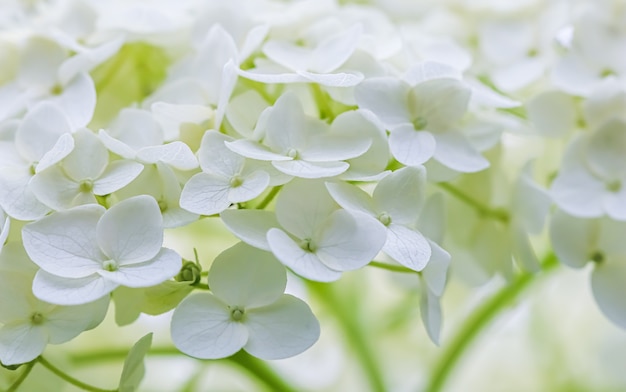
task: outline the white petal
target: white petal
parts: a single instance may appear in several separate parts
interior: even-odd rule
[[[278,300],[284,292],[287,282],[286,271],[283,265],[270,253],[252,247],[241,242],[219,254],[215,259],[210,269],[208,283],[212,293],[229,305],[242,307],[246,309],[259,307],[268,305]]]
[[[425,237],[420,233],[404,226],[392,223],[388,226],[386,241],[382,250],[389,256],[401,264],[416,271],[421,271],[427,264],[431,256],[431,248]]]
[[[362,24],[355,24],[355,25],[322,41],[314,50],[311,56],[310,70],[324,74],[330,73],[342,65],[352,54],[356,48],[363,29]]]
[[[58,166],[54,166],[34,176],[29,184],[32,191],[39,200],[54,210],[60,210],[69,208],[73,206],[75,198],[81,193],[78,183],[69,179],[64,173],[63,169]]]
[[[270,176],[265,171],[259,170],[250,174],[243,178],[243,182],[237,187],[231,187],[227,197],[231,202],[235,203],[248,201],[253,199],[260,195],[268,186],[270,182]]]
[[[49,336],[49,343],[54,344],[60,344],[71,340],[84,331],[94,328],[101,323],[105,316],[108,308],[109,298],[104,297],[99,300],[88,304],[73,306],[57,306],[45,316],[46,321],[45,325],[48,330]]]
[[[83,128],[73,134],[75,149],[63,159],[63,169],[69,177],[76,181],[80,181],[86,179],[95,179],[99,177],[107,166],[109,158],[107,149],[95,134],[88,130]]]
[[[87,205],[55,213],[23,227],[22,234],[24,246],[29,256],[38,266],[52,274],[69,278],[80,278],[88,276],[102,267],[100,262],[106,258],[97,246],[96,235],[96,226],[98,221],[104,213],[104,208],[97,205]]]
[[[297,74],[302,76],[310,82],[316,83],[323,86],[332,87],[352,87],[357,85],[364,80],[364,74],[355,71],[335,73],[323,74],[304,71],[297,71]]]
[[[197,167],[198,163],[193,153],[187,144],[179,141],[175,141],[170,143],[158,146],[145,147],[137,152],[137,159],[141,160],[147,163],[155,163],[160,161],[180,170],[190,170]]]
[[[550,227],[550,237],[553,248],[560,262],[575,268],[582,268],[590,258],[591,254],[594,250],[591,241],[597,226],[593,221],[573,217],[559,210],[552,216]]]
[[[333,177],[345,172],[349,168],[349,164],[345,162],[310,162],[299,159],[286,161],[273,161],[272,164],[278,170],[286,174],[296,177],[312,179],[320,178]]]
[[[573,215],[587,218],[598,217],[604,214],[603,197],[607,192],[605,184],[593,176],[584,169],[567,170],[564,166],[559,174],[553,182],[550,191],[553,200],[560,208]]]
[[[439,297],[443,294],[447,279],[447,275],[451,259],[451,255],[436,243],[432,241],[428,240],[428,242],[432,251],[430,260],[426,266],[422,271],[422,275],[423,279],[427,285],[429,291],[436,296]]]
[[[274,151],[280,152],[284,153],[290,149],[294,148],[300,150],[306,145],[305,137],[308,125],[308,121],[300,101],[295,93],[287,92],[280,96],[274,105],[268,119],[265,139],[264,143]]]
[[[626,295],[626,264],[624,258],[614,260],[608,260],[603,264],[598,265],[594,270],[591,277],[591,285],[593,294],[597,304],[600,309],[609,320],[621,328],[626,328],[626,307],[624,304],[624,298]]]
[[[569,132],[575,129],[578,115],[573,97],[560,91],[546,91],[534,97],[526,103],[527,114],[529,119],[541,134],[550,137],[564,137]]]
[[[411,122],[411,116],[408,107],[408,101],[409,85],[397,79],[388,77],[382,78],[373,78],[365,80],[355,88],[355,98],[360,108],[369,110],[375,114],[383,123],[387,129],[393,128],[399,125]]]
[[[326,187],[333,199],[343,208],[350,211],[358,211],[375,217],[377,213],[371,197],[364,191],[356,186],[343,182],[339,182],[333,183],[327,182]]]
[[[381,250],[385,242],[385,227],[377,220],[367,215],[358,212],[350,213],[344,210],[337,210],[327,219],[321,232],[314,237],[317,255],[322,262],[332,269],[342,271],[358,269],[369,263]]]
[[[341,277],[341,272],[332,269],[326,266],[314,253],[305,251],[299,246],[285,233],[279,229],[273,228],[268,231],[267,236],[267,240],[272,251],[279,260],[293,271],[304,278],[316,281],[325,282],[335,281]]]
[[[111,207],[102,217],[98,223],[97,230],[97,237],[99,246],[107,256],[121,264],[127,264],[146,261],[155,257],[160,250],[163,240],[163,226],[161,213],[156,201],[152,197],[143,195],[127,199]]]
[[[592,172],[604,180],[609,181],[621,180],[626,174],[626,122],[617,119],[613,119],[605,124],[591,135],[585,149],[587,161],[588,165]]]
[[[480,171],[489,167],[489,161],[480,154],[470,143],[465,136],[458,132],[450,131],[451,132],[439,133],[434,135],[436,142],[436,150],[434,154],[434,159],[446,166],[454,170],[461,172],[468,173]]]
[[[114,192],[124,187],[137,178],[144,168],[143,164],[128,160],[117,160],[110,163],[100,177],[94,182],[93,193],[97,195],[106,195]]]
[[[420,301],[420,314],[428,335],[433,342],[438,345],[440,335],[442,320],[442,314],[441,310],[440,299],[427,289],[423,289]]]
[[[302,150],[300,156],[302,160],[313,162],[324,162],[345,160],[357,157],[365,153],[371,145],[372,140],[362,135],[357,136],[329,135],[314,135],[308,142],[306,148]]]
[[[91,77],[86,73],[81,73],[76,76],[65,86],[61,95],[54,97],[51,101],[57,103],[67,115],[71,129],[75,130],[81,127],[85,127],[91,121],[96,105],[96,91],[94,83]]]
[[[6,213],[14,219],[29,221],[39,219],[51,209],[39,201],[29,187],[29,183],[32,177],[28,169],[20,171],[10,167],[0,169],[0,204]]]
[[[292,73],[288,71],[269,72],[268,70],[255,68],[249,71],[245,71],[240,69],[238,70],[238,74],[244,78],[256,81],[263,83],[271,84],[278,83],[295,83],[310,82],[307,78],[296,73]]]
[[[245,160],[242,156],[232,151],[226,147],[225,142],[230,142],[234,140],[230,137],[213,130],[210,130],[204,133],[198,155],[201,167],[205,171],[217,173],[225,177],[230,177],[240,172],[244,164]]]
[[[222,212],[230,206],[231,202],[228,197],[231,186],[229,180],[221,176],[207,173],[198,173],[191,178],[185,185],[182,191],[180,201],[180,206],[186,210],[197,214],[210,215]]]
[[[160,252],[152,259],[141,263],[127,264],[121,264],[118,270],[114,271],[99,270],[98,274],[111,281],[124,286],[133,288],[154,286],[163,282],[175,276],[180,270],[182,266],[181,257],[175,252],[166,248],[162,248]]]
[[[188,355],[203,359],[216,359],[231,356],[240,350],[248,340],[248,331],[244,324],[232,320],[228,306],[213,295],[201,293],[189,296],[180,303],[173,314],[171,324],[172,341],[179,350]]]
[[[117,283],[108,280],[95,273],[87,277],[74,279],[57,277],[42,270],[37,272],[33,284],[33,292],[36,297],[47,302],[60,305],[79,305],[89,303],[97,300],[105,296],[118,287]]]
[[[271,251],[266,236],[267,232],[272,228],[277,228],[280,226],[277,220],[274,212],[262,210],[224,210],[220,215],[224,224],[233,234],[246,243],[262,250]]]
[[[293,71],[306,70],[311,62],[311,56],[312,52],[309,48],[305,48],[286,41],[270,40],[263,46],[262,51],[268,58],[284,67]]]
[[[231,142],[225,142],[226,146],[232,151],[244,157],[265,161],[286,161],[293,159],[290,157],[272,152],[269,148],[257,142],[241,139]]]
[[[392,154],[398,161],[408,166],[420,166],[430,159],[435,154],[436,148],[436,144],[435,139],[430,132],[422,131],[416,131],[412,125],[404,125],[393,129],[389,137],[389,146]]]
[[[214,112],[210,107],[204,105],[192,104],[176,104],[158,101],[152,104],[150,107],[154,117],[161,125],[163,130],[163,135],[165,140],[174,140],[180,137],[180,129],[183,124],[202,124],[213,118]]]
[[[74,140],[70,134],[67,133],[60,136],[57,141],[52,148],[43,155],[37,164],[35,170],[36,173],[40,172],[46,169],[59,162],[71,153],[75,147]]]
[[[303,352],[313,345],[318,339],[320,334],[320,328],[317,320],[306,303],[299,299],[289,295],[283,295],[279,300],[268,306],[251,310],[246,313],[246,324],[249,330],[249,339],[244,348],[250,354],[265,360],[281,359],[291,357]]]
[[[381,180],[375,189],[373,195],[373,199],[379,212],[385,212],[392,218],[392,222],[404,225],[414,225],[423,207],[425,200],[426,178],[426,170],[422,167],[407,167],[395,171]]]
[[[99,130],[99,138],[107,148],[107,149],[123,158],[130,159],[134,159],[136,155],[136,151],[125,143],[118,140],[112,137],[104,130]]]
[[[311,238],[316,228],[321,226],[328,216],[338,207],[328,193],[323,183],[319,181],[314,182],[310,181],[298,180],[300,181],[293,181],[284,187],[278,195],[275,208],[278,221],[287,231],[302,239],[307,238]]]
[[[57,105],[47,102],[42,102],[28,111],[17,132],[15,143],[23,156],[32,162],[38,162],[55,144],[60,136],[71,131],[70,125],[66,116]]]
[[[20,364],[30,362],[41,354],[44,350],[48,342],[48,335],[44,326],[35,326],[25,322],[17,324],[10,324],[0,327],[0,360],[2,364],[7,366]]]
[[[421,117],[428,121],[426,129],[434,132],[438,132],[445,129],[450,125],[458,121],[466,112],[471,94],[470,89],[457,79],[449,78],[439,78],[421,82],[410,90],[408,100],[411,119]]]
[[[117,117],[110,126],[110,134],[134,150],[138,150],[145,147],[159,145],[163,144],[163,132],[161,126],[155,119],[153,114],[145,110],[133,108],[126,108],[121,110]]]

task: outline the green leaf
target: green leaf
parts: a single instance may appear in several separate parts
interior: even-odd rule
[[[150,348],[152,341],[152,333],[149,333],[140,339],[131,349],[124,363],[124,365],[120,379],[118,392],[135,392],[144,376],[145,372],[144,358]]]
[[[157,315],[162,314],[176,307],[194,288],[187,282],[166,281],[161,284],[145,289],[144,301],[141,310],[143,312],[150,315]]]

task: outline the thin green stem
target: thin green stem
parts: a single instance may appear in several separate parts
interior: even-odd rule
[[[28,376],[32,370],[36,362],[35,361],[31,361],[31,362],[27,364],[24,366],[24,370],[22,372],[12,385],[5,391],[7,392],[12,392],[16,391],[19,387],[25,380]]]
[[[296,392],[297,390],[286,381],[269,366],[263,361],[251,356],[243,351],[223,360],[236,364],[246,371],[269,390],[272,391]],[[122,350],[106,350],[102,351],[85,353],[79,353],[72,355],[71,360],[78,365],[87,365],[91,363],[101,363],[107,361],[113,361],[125,359],[128,351]],[[148,356],[182,356],[181,352],[173,347],[155,347],[150,349]]]
[[[412,273],[419,274],[419,272],[402,266],[379,262],[375,261],[371,261],[367,266],[383,269],[394,272],[405,273]]]
[[[458,199],[462,201],[476,209],[481,215],[499,220],[507,224],[510,218],[507,212],[504,210],[490,208],[481,202],[466,194],[462,191],[453,185],[448,183],[438,183],[437,185]]]
[[[117,388],[113,390],[99,388],[85,383],[78,380],[64,372],[45,359],[45,358],[41,356],[36,360],[57,376],[67,382],[77,387],[86,391],[93,392],[118,392]]]
[[[441,391],[448,378],[463,355],[484,329],[506,308],[527,289],[539,274],[523,273],[512,282],[501,289],[474,311],[462,325],[461,329],[454,335],[445,348],[434,368],[430,381],[424,392],[437,392]],[[546,272],[555,268],[558,264],[555,254],[549,254],[542,263],[542,271]]]
[[[355,352],[355,358],[359,361],[368,380],[372,391],[379,392],[385,392],[386,390],[384,381],[379,364],[376,359],[377,357],[370,344],[371,340],[366,335],[362,327],[367,324],[360,321],[358,314],[355,314],[354,306],[342,296],[335,294],[331,284],[310,282],[310,286],[323,302],[333,313],[343,330],[344,336]]]
[[[278,193],[282,187],[283,186],[276,186],[271,189],[271,190],[266,196],[255,208],[256,209],[265,209]]]

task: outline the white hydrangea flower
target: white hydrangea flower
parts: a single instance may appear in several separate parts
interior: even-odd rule
[[[234,139],[215,131],[211,130],[205,133],[198,155],[203,172],[194,175],[185,185],[181,194],[180,205],[185,209],[197,214],[210,215],[221,212],[227,208],[233,203],[238,203],[252,200],[261,194],[270,185],[270,175],[253,162],[229,150],[224,143]]]
[[[171,330],[172,340],[177,348],[188,355],[204,359],[216,359],[230,356],[242,349],[253,355],[263,359],[281,359],[296,355],[306,350],[317,341],[320,333],[318,322],[306,303],[290,295],[283,294],[287,281],[285,269],[271,254],[251,247],[243,243],[239,243],[223,252],[215,259],[209,272],[208,283],[212,293],[194,294],[182,301],[172,315]]]
[[[0,254],[8,237],[10,229],[10,225],[11,221],[9,217],[5,214],[3,210],[0,207]]]
[[[5,250],[0,258],[0,295],[7,300],[0,301],[0,360],[4,366],[26,363],[38,357],[44,350],[48,344],[60,344],[71,340],[84,331],[96,327],[103,320],[108,308],[109,298],[104,298],[89,304],[73,306],[59,306],[42,301],[34,297],[31,290],[33,276],[36,268],[30,261],[19,243],[11,243]]]
[[[123,159],[109,162],[109,155],[107,149],[94,133],[84,128],[73,134],[75,146],[74,150],[58,164],[35,175],[32,179],[30,185],[36,197],[46,205],[55,210],[60,210],[83,204],[92,204],[97,203],[95,196],[103,196],[114,192],[127,185],[137,177],[143,169],[143,165],[133,161]]]
[[[273,166],[280,171],[291,176],[306,178],[313,178],[332,177],[343,173],[349,168],[349,164],[342,161],[359,156],[366,152],[372,143],[370,139],[341,136],[329,131],[328,126],[320,120],[312,118],[306,116],[297,97],[291,93],[285,93],[277,101],[269,115],[265,137],[262,144],[255,141],[242,139],[226,143],[229,149],[245,157],[265,161],[271,161]]]
[[[44,216],[50,209],[36,198],[30,186],[30,181],[34,175],[57,163],[67,156],[74,148],[74,140],[71,134],[72,130],[67,117],[56,104],[48,102],[42,102],[29,111],[20,124],[15,134],[14,149],[13,155],[16,159],[12,162],[4,162],[0,170],[0,205],[10,217],[20,220],[34,220]]]
[[[396,261],[409,268],[420,271],[427,265],[431,255],[431,249],[427,240],[415,227],[425,200],[426,172],[424,168],[406,167],[390,174],[380,181],[371,196],[357,187],[343,183],[327,183],[326,187],[335,201],[341,206],[349,211],[364,213],[376,219],[386,227],[385,242],[382,251]]]
[[[606,317],[621,328],[626,328],[626,306],[623,299],[626,294],[626,240],[626,223],[613,220],[606,218],[586,219],[570,216],[562,211],[558,211],[553,216],[550,228],[550,237],[555,252],[561,262],[573,268],[582,268],[590,262],[595,263],[591,276],[591,288],[597,304]]]
[[[350,212],[340,209],[328,193],[322,182],[302,181],[293,181],[284,187],[276,202],[276,215],[278,222],[283,229],[271,228],[267,233],[267,241],[271,250],[280,261],[298,274],[308,279],[319,281],[333,281],[339,279],[343,271],[358,269],[369,263],[384,246],[386,239],[386,229],[378,220],[361,212]]]
[[[163,223],[159,208],[155,200],[148,196],[138,196],[123,201],[106,210],[98,205],[86,205],[58,212],[25,226],[22,231],[24,246],[30,257],[40,268],[33,282],[33,292],[40,299],[60,305],[72,305],[88,303],[103,297],[120,285],[131,287],[150,287],[171,278],[178,273],[181,267],[181,257],[170,249],[162,248],[163,236]]]
[[[459,129],[459,122],[466,112],[472,92],[464,83],[445,73],[441,76],[424,80],[424,74],[418,77],[423,79],[413,85],[393,77],[382,77],[365,80],[355,90],[356,99],[360,108],[369,110],[375,114],[390,133],[389,146],[394,157],[400,162],[408,166],[420,166],[432,158],[451,169],[461,172],[473,172],[485,169],[489,164]],[[425,68],[414,72],[423,73]]]
[[[620,220],[626,220],[626,167],[626,122],[618,119],[613,119],[593,132],[582,135],[573,141],[568,148],[563,159],[562,167],[552,185],[550,191],[554,201],[560,208],[572,215],[586,218],[597,217],[606,214],[613,219]]]

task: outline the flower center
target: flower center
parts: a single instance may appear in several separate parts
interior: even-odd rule
[[[234,188],[236,188],[242,185],[244,181],[242,177],[239,175],[234,175],[230,180],[230,186]]]
[[[617,180],[606,184],[606,190],[610,192],[616,193],[620,191],[622,187],[622,185],[621,181]]]
[[[383,212],[379,214],[377,218],[383,225],[388,226],[392,221],[392,219],[390,215],[386,212]]]
[[[599,251],[594,251],[590,256],[590,260],[596,263],[601,263],[603,262],[605,257],[603,253]]]
[[[63,93],[63,87],[60,85],[59,84],[55,84],[50,90],[50,94],[53,95],[59,95]]]
[[[234,307],[231,311],[231,316],[232,320],[236,321],[240,321],[243,319],[244,315],[244,309],[242,309],[238,307]]]
[[[422,130],[426,128],[428,124],[428,122],[426,118],[421,116],[418,116],[418,117],[414,119],[413,123],[415,130]]]
[[[108,260],[104,262],[103,262],[102,266],[104,270],[112,272],[115,271],[117,271],[119,267],[118,263],[114,260]]]
[[[157,203],[161,212],[165,212],[168,208],[168,204],[167,201],[163,200],[159,200]]]
[[[79,190],[82,192],[90,192],[93,190],[94,184],[93,180],[89,179],[84,179],[86,180],[82,180],[79,185]]]
[[[45,319],[43,315],[39,312],[34,312],[33,314],[32,312],[30,319],[32,324],[35,325],[42,325]]]
[[[317,248],[316,247],[316,246],[311,239],[307,238],[300,241],[299,246],[304,250],[308,252],[315,252]]]
[[[292,148],[287,151],[286,155],[294,159],[297,159],[299,157],[299,153],[297,149]]]

